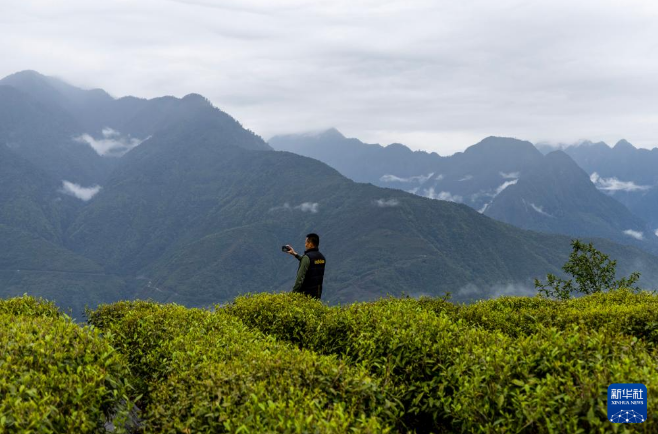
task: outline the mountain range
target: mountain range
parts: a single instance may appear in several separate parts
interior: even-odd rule
[[[450,290],[458,301],[530,290],[532,278],[559,272],[570,251],[569,237],[528,231],[487,217],[466,205],[354,181],[323,162],[290,152],[273,150],[266,142],[198,94],[147,100],[130,97],[116,99],[101,90],[83,90],[28,70],[0,80],[0,243],[0,297],[28,293],[45,296],[79,314],[84,306],[126,298],[149,298],[198,306],[224,302],[242,293],[291,289],[298,262],[280,251],[280,246],[289,243],[301,251],[305,233],[316,232],[322,237],[320,247],[327,258],[324,298],[332,303],[368,300],[387,295],[438,295]],[[620,261],[620,273],[643,271],[643,285],[652,286],[658,282],[658,258],[637,248],[596,238],[595,245]],[[489,139],[464,154],[464,159],[479,149],[493,160],[498,139]],[[466,169],[475,176],[485,172],[493,178],[510,179],[473,161]],[[520,166],[501,157],[500,166],[511,172]],[[443,165],[445,157],[426,154]]]
[[[573,145],[562,145],[563,150],[569,155],[589,174],[592,181],[601,191],[609,195],[625,205],[635,214],[649,223],[653,229],[658,229],[658,163],[658,148],[648,149],[637,148],[625,140],[621,140],[612,147],[603,142],[593,143],[587,141]]]
[[[326,162],[351,179],[403,190],[429,198],[462,203],[488,216],[521,228],[580,237],[602,237],[619,243],[633,245],[654,254],[658,253],[658,237],[655,233],[658,210],[647,204],[650,195],[652,190],[640,190],[641,194],[622,201],[618,192],[612,197],[600,185],[605,182],[614,183],[613,172],[614,156],[605,165],[599,161],[581,168],[576,161],[587,160],[587,145],[560,150],[539,146],[546,156],[530,142],[506,137],[489,137],[459,153],[446,157],[419,151],[414,152],[400,144],[385,146],[367,144],[355,139],[347,139],[334,128],[323,133],[274,136],[268,141],[275,149],[292,151]],[[638,155],[635,160],[625,157],[621,172],[626,176],[642,156]],[[651,173],[651,165],[638,164],[641,173]],[[655,185],[658,181],[641,177],[642,182]],[[644,150],[638,154],[658,154]],[[597,168],[603,175],[594,174]]]

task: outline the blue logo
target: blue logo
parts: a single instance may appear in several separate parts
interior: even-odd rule
[[[645,385],[638,383],[618,383],[612,384],[608,387],[607,406],[608,420],[613,423],[643,423],[647,418],[647,389]]]

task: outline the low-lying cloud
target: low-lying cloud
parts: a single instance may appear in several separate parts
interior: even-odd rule
[[[458,180],[458,182],[468,181],[473,179],[473,176],[469,174]]]
[[[94,187],[83,187],[77,184],[64,180],[62,181],[63,185],[60,192],[73,196],[84,201],[89,201],[100,191],[102,187],[96,184]]]
[[[501,172],[498,173],[500,174],[502,178],[507,179],[518,179],[520,175],[520,173],[518,172],[514,172],[506,173],[501,171]]]
[[[101,156],[114,157],[120,157],[127,153],[127,152],[143,143],[146,139],[142,140],[130,137],[131,136],[122,136],[120,132],[108,127],[107,127],[102,130],[102,138],[97,139],[86,133],[74,138],[74,140],[80,143],[85,143],[89,145]]]
[[[651,186],[642,185],[638,185],[631,181],[622,181],[615,177],[607,178],[603,178],[599,176],[597,172],[591,173],[590,180],[598,189],[606,191],[623,191],[628,192],[645,191],[651,188]]]
[[[644,236],[643,232],[629,229],[622,232],[624,233],[624,234],[631,237],[641,241],[644,240]]]
[[[533,210],[542,215],[550,217],[552,217],[554,216],[550,214],[545,211],[544,211],[542,206],[535,205],[534,203],[531,203],[529,204]]]
[[[399,205],[399,201],[396,199],[390,199],[386,200],[382,198],[374,201],[375,205],[376,205],[383,208],[388,207],[394,207]]]
[[[435,192],[434,188],[430,187],[429,189],[425,189],[423,196],[433,199],[441,200],[459,203],[463,202],[463,197],[459,195],[454,195],[449,192],[445,191]]]
[[[495,193],[494,197],[498,196],[500,193],[508,187],[517,183],[518,181],[518,179],[514,179],[514,180],[504,182],[504,183],[497,188]]]
[[[319,209],[319,203],[305,202],[293,208],[298,209],[304,212],[317,213]]]
[[[485,287],[483,287],[473,284],[467,284],[457,290],[454,295],[458,299],[480,299],[497,298],[501,296],[531,296],[536,295],[537,291],[535,287],[531,285],[522,283],[511,283],[507,284],[497,284]]]
[[[434,172],[427,175],[420,175],[408,177],[399,177],[394,175],[388,174],[383,175],[380,179],[381,182],[400,182],[405,183],[418,182],[419,184],[423,184],[433,176]]]
[[[504,190],[510,186],[515,184],[518,182],[518,178],[509,181],[505,181],[504,183],[497,187],[495,191],[491,192],[481,191],[472,195],[471,196],[471,201],[477,201],[480,197],[487,196],[492,198],[492,200],[484,204],[478,211],[479,213],[483,214],[493,202],[493,198],[494,199]],[[502,177],[503,172],[500,172]]]
[[[270,212],[281,210],[288,210],[290,211],[295,210],[299,210],[303,212],[309,212],[314,214],[319,212],[319,204],[314,202],[304,202],[300,204],[295,206],[291,206],[287,201],[282,206],[272,207],[267,211]]]

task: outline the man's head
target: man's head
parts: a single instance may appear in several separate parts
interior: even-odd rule
[[[318,248],[319,246],[319,237],[316,233],[311,233],[306,235],[305,248],[307,249],[314,248]]]

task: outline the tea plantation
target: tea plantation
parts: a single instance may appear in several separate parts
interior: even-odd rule
[[[619,290],[562,301],[536,297],[506,297],[461,306],[442,299],[387,299],[333,308],[299,294],[260,294],[238,297],[232,304],[208,310],[142,301],[110,303],[87,313],[88,325],[76,324],[49,302],[27,296],[0,301],[0,432],[49,433],[79,432],[200,433],[397,433],[658,433],[658,352],[658,296],[651,293]],[[611,424],[607,419],[607,387],[612,383],[644,383],[648,389],[648,419],[642,424]]]

